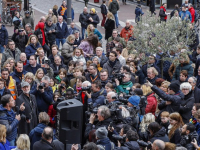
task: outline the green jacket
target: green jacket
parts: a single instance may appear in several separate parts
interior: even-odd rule
[[[130,81],[125,83],[123,82],[118,86],[116,87],[116,91],[119,95],[119,93],[124,93],[129,94],[130,89],[131,89],[133,85],[134,84]]]

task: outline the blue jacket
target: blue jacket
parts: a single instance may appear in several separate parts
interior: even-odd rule
[[[96,34],[97,35],[99,40],[103,39],[102,38],[102,36],[100,32],[95,28],[94,30],[94,34]]]
[[[30,66],[32,65],[28,64],[24,66],[24,70],[28,71],[26,72],[32,72],[35,76],[36,71],[40,68],[44,69],[43,70],[45,75],[46,73],[47,75],[47,73],[46,69],[41,67],[40,63],[39,65],[38,63],[35,68],[37,68],[35,70],[31,69],[34,68]]]
[[[59,39],[66,39],[68,37],[69,33],[67,24],[64,22],[63,22],[62,26],[62,30],[58,21],[56,24],[58,31],[56,34],[56,38]]]
[[[184,20],[188,21],[186,20],[190,19],[188,20],[192,21],[192,17],[190,12],[188,11],[180,11],[179,14],[180,18],[181,16],[182,21]]]
[[[21,83],[22,79],[22,77],[20,77],[18,73],[16,71],[16,70],[9,75],[12,76],[13,79],[15,79],[16,83],[16,85],[19,85]],[[22,76],[26,74],[28,72],[24,70],[23,70],[22,74],[24,74]]]
[[[45,127],[46,127],[48,126],[42,123],[39,123],[34,129],[33,128],[29,134],[29,136],[31,144],[31,150],[33,149],[33,144],[38,141],[40,141],[42,137],[42,133]]]
[[[75,31],[79,31],[79,29],[75,27],[73,28],[70,27],[69,30],[69,34],[74,34]]]
[[[136,14],[135,20],[140,21],[140,16],[141,16],[145,13],[141,11],[143,10],[139,7],[136,7],[135,12],[135,16]]]
[[[106,90],[102,88],[101,90],[95,93],[92,93],[92,94],[91,98],[88,98],[88,104],[92,102],[93,103],[93,107],[95,107],[99,105],[104,105],[105,104],[104,100],[106,95]]]
[[[3,46],[8,44],[8,34],[7,30],[4,25],[2,25],[0,31],[0,45]]]
[[[105,149],[106,150],[111,150],[111,142],[109,138],[103,138],[105,139],[101,139],[97,140],[97,145],[100,145],[104,147]]]
[[[37,84],[35,84],[31,89],[30,93],[34,95],[35,95],[37,103],[38,111],[41,112],[48,112],[48,108],[51,103],[52,105],[53,99],[53,91],[51,87],[48,87],[44,89],[46,90],[42,93],[38,90],[37,89]]]
[[[7,139],[5,144],[1,143],[0,144],[0,150],[10,150],[9,144],[10,146],[10,144],[8,140]]]
[[[72,22],[74,19],[74,10],[75,9],[71,8],[71,16]],[[67,9],[66,9],[64,14],[63,19],[67,20]]]
[[[19,122],[16,118],[15,120],[15,115],[16,115],[14,111],[11,108],[11,111],[9,111],[2,106],[4,105],[0,105],[0,124],[2,124],[6,126],[7,132],[6,131],[7,137],[6,135],[7,140],[11,141],[15,139],[17,136],[17,127]]]
[[[39,41],[36,45],[35,47],[33,44],[29,44],[25,49],[25,52],[26,54],[28,60],[31,55],[35,55],[36,52],[39,47],[40,49],[41,45],[40,46]]]

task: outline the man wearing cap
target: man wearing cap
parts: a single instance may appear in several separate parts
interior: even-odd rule
[[[21,121],[19,123],[18,134],[29,134],[32,129],[36,126],[38,122],[37,118],[38,118],[37,104],[36,99],[34,95],[30,94],[30,84],[27,82],[22,81],[21,86],[23,92],[16,100],[16,106],[20,107],[21,104],[23,104],[25,108],[25,110],[21,113],[24,115],[21,115]]]
[[[32,17],[30,16],[30,12],[28,11],[25,12],[25,17],[23,19],[22,24],[25,29],[25,25],[28,23],[30,23],[33,30],[34,28],[34,21]]]

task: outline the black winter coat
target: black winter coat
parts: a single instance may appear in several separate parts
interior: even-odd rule
[[[7,94],[12,94],[9,92],[11,91],[5,88],[3,94],[1,95],[0,93],[0,105],[1,103],[1,97]]]
[[[107,10],[106,5],[102,4],[100,7],[101,9],[101,13],[105,15],[107,15]]]
[[[107,19],[104,25],[105,31],[105,40],[109,40],[107,39],[112,36],[112,32],[114,28],[115,30],[115,21],[112,19]]]
[[[124,146],[114,148],[116,149],[114,150],[139,150],[140,148],[139,144],[135,141],[129,141],[125,143]]]
[[[25,48],[27,44],[28,40],[28,35],[26,35],[22,36],[15,33],[14,33],[12,37],[12,39],[15,43],[17,48],[22,52],[25,52]]]
[[[178,144],[180,143],[181,137],[180,129],[178,129],[180,128],[176,129],[173,135],[170,140],[171,143]]]
[[[191,142],[194,138],[197,140],[198,136],[197,132],[195,131],[193,132],[188,135],[182,135],[181,138],[180,145],[184,147],[188,150],[196,150],[196,149]]]
[[[184,123],[188,123],[190,118],[192,114],[191,113],[192,108],[195,100],[194,101],[194,96],[192,91],[183,97],[185,98],[181,100],[181,104],[179,112],[182,117]]]
[[[79,19],[80,24],[81,22],[81,27],[86,29],[88,24],[87,22],[88,18],[88,13],[85,14],[84,12],[80,14]]]
[[[42,43],[43,43],[43,39],[44,37],[40,35],[42,35],[42,33],[41,29],[37,29],[34,33],[37,37],[40,44],[43,46]],[[45,42],[46,44],[47,42],[47,37],[46,39],[47,36],[45,31]]]
[[[8,33],[6,27],[5,29],[5,25],[2,25],[0,31],[0,45],[3,46],[8,44]]]
[[[117,1],[115,0],[114,0],[110,3],[109,7],[109,11],[113,14],[116,14],[119,9],[119,5]]]
[[[200,103],[200,95],[199,97],[200,93],[200,89],[196,86],[193,91],[195,102],[193,103]]]
[[[59,70],[62,68],[66,69],[67,71],[67,66],[62,63],[61,64],[58,68],[58,70],[56,64],[54,63],[49,66],[53,69],[54,73],[54,77],[55,77],[59,74]]]
[[[155,10],[155,0],[150,0],[149,3],[150,11],[152,14]]]
[[[169,142],[169,139],[166,133],[166,130],[163,126],[159,131],[154,134],[152,138],[151,136],[150,142],[152,143],[156,140],[158,139],[163,141],[164,142]]]
[[[160,20],[162,21],[166,21],[165,17],[167,16],[165,13],[165,12],[163,8],[160,8],[159,17],[160,15]]]
[[[47,141],[43,139],[42,139],[39,141],[35,142],[34,146],[33,144],[33,150],[40,150],[38,149],[45,150],[56,150],[55,146]]]
[[[57,27],[55,24],[53,24],[50,26],[49,27],[47,23],[45,28],[46,36],[46,41],[49,43],[55,42],[56,38],[56,33],[58,32]],[[55,30],[55,32],[49,33],[50,29],[51,31]]]
[[[23,112],[23,113],[25,116],[21,118],[20,123],[19,121],[18,134],[25,134],[29,135],[30,131],[37,126],[38,122],[37,118],[38,118],[37,104],[36,99],[34,95],[30,94],[30,97],[26,96],[23,92],[16,100],[16,107],[17,105],[20,109],[20,105],[23,103],[24,103],[25,109]],[[30,120],[30,123],[27,123],[27,120]]]
[[[97,28],[97,24],[100,22],[99,19],[98,15],[96,13],[92,14],[88,14],[87,19],[88,26],[89,24],[93,24],[95,28]],[[90,16],[93,20],[93,22],[92,22],[89,20]]]

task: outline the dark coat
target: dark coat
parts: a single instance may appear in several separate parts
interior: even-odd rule
[[[152,138],[151,136],[150,142],[152,143],[156,140],[158,139],[163,141],[164,142],[169,142],[169,139],[166,133],[166,131],[164,127],[162,127],[159,131],[154,134]]]
[[[195,77],[198,76],[198,69],[200,65],[200,58],[198,59],[197,60],[195,65],[194,74]]]
[[[49,58],[50,61],[51,59],[51,64],[55,63],[54,62],[54,57],[55,56],[51,55],[47,58]],[[60,55],[60,57],[62,61],[63,64],[64,60],[64,59],[61,55],[57,54],[59,57]]]
[[[44,33],[44,37],[40,28],[38,28],[34,33],[37,37],[40,44],[43,46],[43,38],[44,38],[45,38],[45,43],[48,43],[47,40],[46,36],[47,37],[45,30]]]
[[[121,62],[117,59],[116,58],[116,62],[114,66],[112,67],[109,61],[109,59],[103,66],[103,68],[108,70],[108,73],[109,77],[113,76],[113,71],[115,73],[119,73],[122,66],[120,63]]]
[[[37,50],[37,49],[42,47],[39,43],[39,41],[36,45],[32,44],[30,44],[25,48],[25,52],[28,60],[31,55],[35,55],[35,54]]]
[[[53,63],[49,66],[53,69],[54,73],[54,77],[55,77],[59,74],[59,70],[62,68],[66,69],[67,71],[67,66],[62,63],[61,64],[58,68],[58,70],[56,65],[57,64]]]
[[[103,146],[105,150],[111,150],[111,145],[112,147],[110,139],[108,137],[106,138],[97,140],[96,145],[98,146],[99,145]]]
[[[194,139],[191,139],[191,140],[196,139],[197,141],[198,135],[196,131],[195,131],[193,132],[188,135],[182,135],[181,138],[180,145],[184,147],[188,150],[196,150],[196,149],[192,143],[188,142],[188,138],[188,137],[192,137]],[[190,138],[189,140],[190,142]]]
[[[167,123],[162,123],[161,121],[160,125],[165,128],[167,136],[168,134],[168,127],[170,123],[169,124],[169,120]]]
[[[167,15],[165,14],[166,10],[162,5],[160,8],[159,17],[160,15],[160,20],[162,21],[166,21],[166,19]]]
[[[147,69],[151,67],[153,67],[157,70],[159,75],[160,75],[160,69],[155,63],[150,65],[148,64],[146,64],[142,66],[142,70],[145,77],[147,77]]]
[[[105,40],[109,40],[107,39],[112,36],[112,32],[114,28],[115,30],[115,21],[112,19],[107,19],[104,25],[105,31]]]
[[[55,42],[56,38],[56,33],[57,31],[58,33],[57,28],[56,24],[52,24],[50,27],[47,23],[45,28],[46,36],[46,40],[48,43],[52,43]],[[49,33],[50,29],[51,31],[54,30],[55,30],[55,32]]]
[[[135,18],[136,22],[139,22],[140,21],[140,17],[145,13],[143,13],[141,8],[137,6],[136,5],[135,13],[136,17]]]
[[[145,79],[144,81],[145,77],[141,69],[136,69],[138,70],[134,73],[138,76],[139,80],[140,85],[141,84],[144,84],[145,83]]]
[[[193,91],[195,102],[193,103],[200,103],[200,95],[199,97],[200,93],[200,89],[196,86]]]
[[[48,126],[42,123],[39,123],[34,129],[33,128],[29,134],[29,136],[31,144],[31,150],[33,149],[33,147],[34,143],[40,140],[41,140],[42,136],[42,133],[45,127],[46,127]]]
[[[107,15],[107,10],[106,5],[102,4],[100,7],[101,9],[101,13],[105,15]]]
[[[140,148],[139,144],[135,141],[129,141],[125,143],[124,146],[114,148],[116,149],[114,150],[139,150]]]
[[[62,26],[62,30],[59,23],[56,23],[57,28],[58,32],[56,34],[56,38],[61,39],[66,39],[68,37],[69,33],[67,24],[64,22],[63,22]]]
[[[12,94],[9,92],[11,91],[6,88],[5,87],[2,95],[0,93],[0,105],[1,103],[1,97],[7,94]]]
[[[37,105],[38,107],[38,111],[41,112],[45,111],[46,113],[48,112],[48,108],[51,103],[52,105],[53,99],[53,92],[51,87],[50,86],[44,89],[46,90],[42,93],[41,94],[40,90],[37,90],[37,84],[33,85],[33,86],[30,92],[30,93],[36,96]]]
[[[109,10],[112,14],[116,14],[119,9],[119,5],[117,1],[115,0],[113,0],[110,4],[108,10],[109,8]]]
[[[25,115],[20,121],[18,130],[18,134],[26,134],[28,135],[33,128],[36,127],[36,126],[38,122],[37,118],[38,118],[37,104],[36,99],[34,95],[30,94],[30,97],[26,96],[23,92],[16,100],[16,107],[17,105],[20,109],[20,105],[23,103],[24,103],[25,109],[23,113]],[[30,118],[30,123],[27,123],[27,119],[28,121]]]
[[[5,29],[5,25],[2,25],[0,31],[0,45],[3,46],[8,44],[8,33],[6,27]]]
[[[73,22],[74,19],[74,10],[71,6],[71,18]],[[63,16],[63,19],[67,21],[67,9],[66,9]]]
[[[32,72],[35,76],[36,71],[40,68],[41,68],[41,65],[39,64],[36,65],[36,67],[33,67],[37,69],[33,70],[32,68],[33,68],[30,64],[28,64],[24,66],[24,70],[28,71],[26,72]],[[44,74],[46,74],[45,72]],[[44,69],[43,68],[43,70],[44,70]]]
[[[33,150],[40,150],[38,149],[47,150],[56,150],[55,146],[51,143],[50,143],[42,138],[40,141],[35,142],[35,144],[33,146]]]
[[[77,45],[77,48],[79,46],[82,40],[82,38],[80,36],[78,40],[76,39],[75,38],[74,45]]]
[[[88,26],[89,24],[93,24],[96,29],[97,27],[97,25],[100,21],[98,16],[95,12],[94,14],[88,14],[87,19]],[[90,16],[93,20],[93,22],[92,22],[89,20]]]
[[[149,3],[150,11],[151,13],[155,12],[155,0],[150,0]]]
[[[180,143],[181,137],[180,129],[178,129],[180,128],[176,129],[173,135],[170,140],[171,143],[178,144]]]
[[[97,76],[93,77],[93,75],[91,75],[90,73],[88,73],[85,75],[87,81],[89,81],[90,83],[93,83],[94,81],[96,81],[96,80],[100,80],[100,75],[99,72],[97,72]],[[91,80],[91,79],[93,79]],[[95,78],[96,78],[96,79]],[[95,80],[94,80],[95,79]],[[93,80],[93,81],[92,81]]]
[[[12,37],[12,39],[15,43],[17,48],[22,52],[25,52],[25,48],[28,41],[28,35],[21,36],[21,35],[14,33]]]
[[[156,76],[152,79],[148,78],[147,79],[151,84],[155,85],[157,83],[154,81],[157,81],[155,80],[159,78]]]
[[[93,107],[98,107],[96,106],[105,104],[105,100],[104,102],[105,98],[106,94],[107,94],[106,90],[102,88],[100,91],[93,93],[92,92],[91,98],[88,98],[88,103],[92,103],[91,102],[93,103]]]
[[[103,67],[103,66],[108,60],[108,58],[104,55],[103,55],[99,58],[101,59],[100,62],[100,67],[104,68]]]
[[[12,77],[16,82],[17,87],[21,82],[22,81],[22,77],[24,75],[28,72],[24,70],[23,69],[22,76],[21,75],[20,77],[16,70],[10,74],[11,77],[12,75]]]
[[[184,123],[188,123],[190,118],[192,114],[191,113],[192,108],[195,100],[194,101],[194,96],[192,90],[189,94],[184,96],[184,99],[181,100],[181,104],[179,112],[182,117]]]
[[[86,29],[88,24],[87,21],[88,17],[88,13],[84,13],[84,12],[80,14],[79,19],[80,24],[81,22],[81,27]]]

